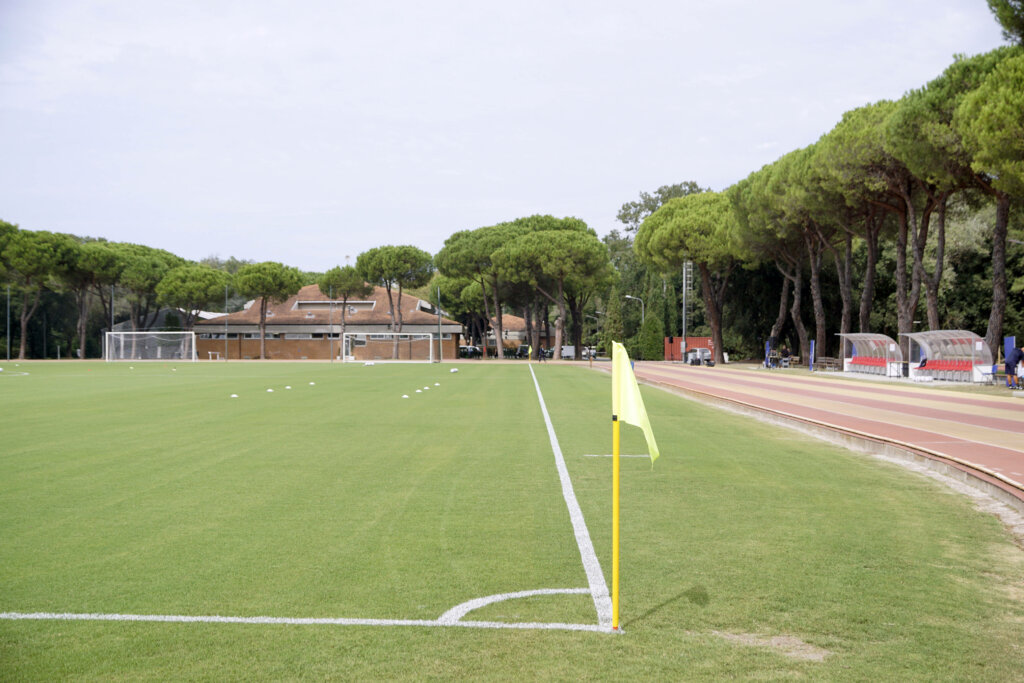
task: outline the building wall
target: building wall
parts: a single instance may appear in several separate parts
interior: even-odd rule
[[[664,341],[665,345],[664,360],[679,361],[684,360],[682,347],[683,337],[666,337]],[[686,337],[686,347],[688,351],[697,348],[707,348],[713,350],[712,337]]]
[[[331,345],[327,338],[303,340],[271,338],[265,340],[265,354],[267,359],[276,360],[330,359]],[[227,360],[247,359],[260,359],[260,339],[227,339]],[[357,360],[391,359],[393,342],[388,342],[368,342],[367,347],[355,347],[354,355]],[[199,360],[224,359],[225,347],[225,339],[205,339],[197,338],[197,353]],[[453,335],[442,343],[443,359],[448,360],[456,359],[458,351],[458,335]],[[408,344],[400,341],[400,360],[408,360]],[[421,344],[418,354],[423,358],[413,356],[413,360],[424,360],[429,357],[425,344]],[[333,345],[334,354],[340,359],[341,339],[335,339]],[[438,357],[437,341],[434,339],[434,357]]]

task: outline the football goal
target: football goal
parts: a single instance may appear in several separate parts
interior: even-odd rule
[[[345,362],[383,361],[422,362],[427,363],[434,362],[435,354],[434,334],[428,333],[399,333],[395,332],[379,333],[351,333],[347,332],[343,335],[342,356]]]
[[[195,332],[173,331],[144,331],[142,332],[105,332],[104,355],[105,361],[159,361],[163,360],[198,361]]]

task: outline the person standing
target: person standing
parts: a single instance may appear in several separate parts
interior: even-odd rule
[[[1014,347],[1007,355],[1005,359],[1005,371],[1009,388],[1014,389],[1018,389],[1017,372],[1017,368],[1024,356],[1024,346],[1020,347]]]

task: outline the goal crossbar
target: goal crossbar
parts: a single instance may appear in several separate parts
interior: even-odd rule
[[[172,360],[198,362],[195,333],[191,331],[152,331],[128,331],[106,332],[104,339],[104,358],[107,362],[122,361],[163,361]]]
[[[432,363],[435,358],[435,335],[431,333],[388,332],[383,333],[347,332],[342,335],[342,357],[345,362],[409,362]]]

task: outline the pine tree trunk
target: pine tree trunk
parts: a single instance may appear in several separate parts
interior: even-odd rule
[[[788,307],[789,293],[791,284],[789,278],[785,277],[783,279],[779,301],[779,307],[776,319],[771,329],[769,337],[777,339],[781,334],[788,312]],[[775,266],[781,271],[782,270],[777,261]]]
[[[947,203],[947,199],[944,194],[937,202],[936,231],[936,250],[934,272],[929,276],[921,267],[925,288],[928,323],[931,330],[942,329],[939,313],[939,289],[944,267],[945,223]]]
[[[868,252],[860,301],[859,314],[859,332],[866,333],[871,331],[870,316],[874,294],[874,287],[879,251],[878,241],[881,227],[884,222],[884,215],[876,209],[872,211],[866,220],[865,241]]]
[[[564,293],[563,284],[560,280],[558,286],[556,305],[558,309],[558,318],[556,321],[554,360],[560,360],[564,336],[564,332],[567,314],[567,310]]]
[[[34,296],[32,306],[28,305],[29,294],[26,292],[23,298],[23,303],[20,318],[20,342],[18,360],[25,360],[27,351],[27,340],[28,322],[34,314],[38,306],[41,295],[41,289],[36,289]]]
[[[78,301],[79,316],[77,329],[81,354],[80,358],[84,360],[86,356],[86,344],[89,301],[89,292],[86,288],[77,293]],[[69,355],[74,356],[73,350]]]
[[[824,305],[821,290],[821,277],[822,243],[814,236],[805,239],[810,269],[810,287],[815,324],[815,336],[816,352],[824,355],[826,348],[826,325]]]
[[[841,264],[837,262],[837,268],[840,273],[840,289],[842,301],[842,309],[840,325],[840,334],[850,333],[852,329],[853,297],[852,273],[853,267],[853,236],[846,232],[843,257]]]
[[[493,278],[493,290],[495,330],[496,359],[504,359],[503,332],[503,324],[501,304],[499,291],[500,283],[496,275]]]
[[[801,314],[803,273],[799,266],[793,267],[793,275],[786,275],[790,278],[793,285],[793,297],[790,309],[790,316],[797,334],[799,343],[801,350],[801,356],[806,359],[809,358],[809,350],[808,335],[806,327],[802,320]]]
[[[714,357],[716,364],[724,363],[724,343],[722,327],[722,318],[724,307],[724,297],[731,269],[727,269],[720,279],[718,283],[714,283],[710,269],[706,263],[699,261],[698,266],[700,271],[702,289],[712,334],[712,344],[714,348]]]
[[[266,358],[265,353],[266,322],[267,304],[267,297],[262,297],[260,305],[260,322],[259,326],[260,330],[260,359],[263,360]]]
[[[996,218],[993,233],[992,258],[992,270],[993,288],[990,315],[985,337],[986,342],[991,350],[998,356],[998,351],[1002,346],[1003,326],[1007,295],[1006,258],[1006,244],[1010,204],[1010,196],[1004,193],[997,192]]]

